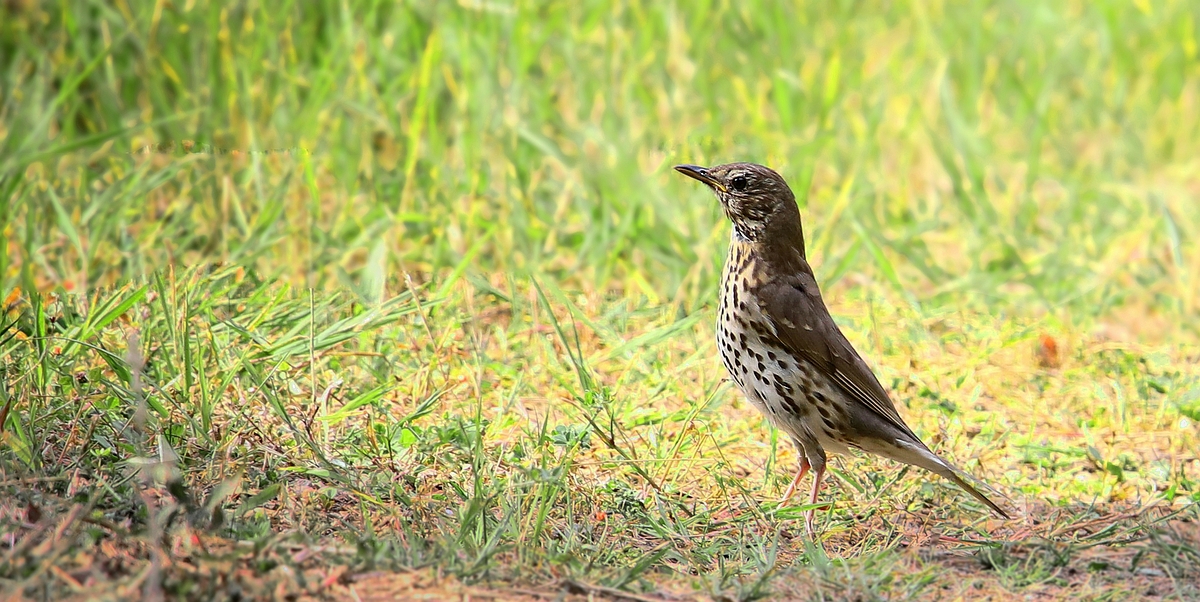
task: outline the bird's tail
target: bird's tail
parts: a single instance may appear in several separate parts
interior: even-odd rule
[[[969,474],[942,458],[923,445],[914,445],[909,442],[901,440],[897,442],[900,453],[887,454],[894,459],[926,469],[951,481],[988,507],[998,515],[1006,519],[1012,518],[1009,514],[975,487],[960,476]],[[985,484],[977,481],[981,487],[985,488],[997,495],[1001,495],[993,489]]]
[[[939,474],[953,482],[965,491],[987,506],[1002,518],[1008,519],[1012,517],[995,503],[973,486],[956,474],[952,468]]]

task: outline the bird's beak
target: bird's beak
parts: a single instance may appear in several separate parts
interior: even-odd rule
[[[674,166],[675,170],[685,175],[704,183],[709,186],[722,192],[728,191],[725,186],[711,175],[708,169],[700,166],[687,164],[683,164]]]

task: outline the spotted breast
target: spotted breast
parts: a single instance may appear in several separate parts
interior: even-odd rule
[[[840,414],[831,399],[840,393],[823,375],[807,362],[796,357],[785,348],[773,331],[774,327],[761,311],[755,289],[763,284],[766,272],[752,245],[733,238],[723,274],[716,329],[718,348],[723,363],[734,382],[753,406],[767,417],[771,424],[788,434],[800,450],[809,453],[822,453],[817,449],[805,449],[803,441],[815,441],[825,450],[835,453],[847,453],[849,449],[845,438],[839,435]]]

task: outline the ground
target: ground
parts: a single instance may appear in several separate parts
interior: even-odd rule
[[[326,2],[301,5],[14,1],[0,28],[0,212],[3,315],[0,319],[0,596],[15,599],[426,599],[553,600],[1200,599],[1200,244],[1200,178],[1200,82],[1191,3],[918,3],[865,12],[852,3],[692,5],[604,1],[564,4]],[[801,502],[776,503],[796,468],[796,454],[730,386],[714,353],[714,304],[729,227],[709,194],[670,169],[673,164],[753,160],[775,166],[797,192],[810,257],[835,320],[879,376],[906,421],[934,449],[995,489],[1015,517],[1001,521],[943,479],[873,457],[832,459],[815,542],[804,536]]]

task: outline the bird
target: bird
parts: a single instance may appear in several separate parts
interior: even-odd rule
[[[807,259],[800,212],[791,188],[777,171],[757,163],[738,162],[706,167],[688,164],[677,165],[674,170],[709,186],[732,225],[731,241],[721,280],[715,339],[725,369],[745,397],[776,428],[789,436],[799,455],[799,468],[780,502],[780,508],[791,499],[804,476],[811,471],[814,477],[804,524],[809,537],[815,539],[814,512],[826,469],[827,452],[845,455],[855,449],[926,469],[955,483],[1002,518],[1010,518],[1008,513],[960,476],[965,473],[930,450],[902,419],[884,388],[838,327],[825,305],[812,268]]]

